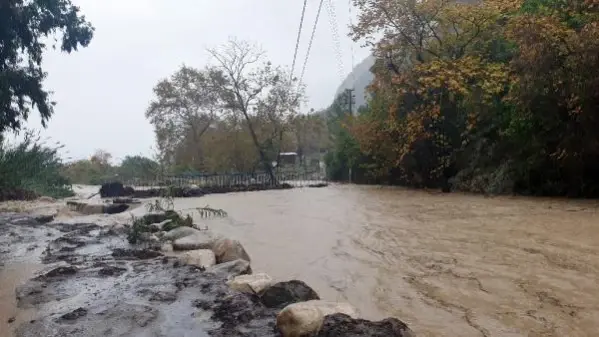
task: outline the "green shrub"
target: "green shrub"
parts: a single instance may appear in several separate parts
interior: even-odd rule
[[[59,145],[52,147],[41,141],[39,136],[27,129],[24,139],[20,143],[12,144],[6,141],[0,142],[0,200],[17,199],[32,199],[41,195],[59,198],[74,195],[69,181],[61,174],[62,162],[57,152],[63,147]]]
[[[189,227],[193,227],[193,221],[190,215],[183,216],[179,213],[173,210],[163,210],[158,213],[150,213],[138,218],[133,218],[132,225],[127,233],[127,238],[129,243],[134,244],[141,242],[143,239],[144,233],[151,233],[155,231],[150,225],[162,222],[166,220],[171,220],[162,226],[161,230],[165,231],[169,231],[176,228],[184,226]]]

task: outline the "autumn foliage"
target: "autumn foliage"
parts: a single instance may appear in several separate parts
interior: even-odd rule
[[[375,79],[370,89],[372,95],[367,111],[356,118],[349,128],[366,157],[370,175],[395,183],[426,187],[445,187],[451,182],[455,189],[495,193],[518,192],[522,193],[583,196],[599,195],[599,6],[597,1],[571,0],[490,0],[486,1],[408,0],[353,0],[361,14],[357,24],[352,27],[352,37],[372,45],[380,62],[374,67]]]

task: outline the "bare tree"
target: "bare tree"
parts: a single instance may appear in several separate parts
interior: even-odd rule
[[[220,97],[227,109],[236,114],[243,116],[254,144],[257,150],[264,169],[268,172],[273,183],[276,183],[276,178],[265,152],[264,142],[259,140],[254,123],[256,119],[251,117],[259,115],[267,116],[269,120],[281,120],[281,116],[293,113],[299,106],[301,94],[293,84],[294,80],[280,67],[275,67],[268,61],[264,61],[264,54],[261,50],[247,42],[230,39],[225,45],[218,49],[209,49],[208,51],[216,60],[218,64],[217,68],[221,71],[222,77],[216,84],[219,88]],[[277,135],[283,131],[276,131]]]
[[[97,149],[91,157],[89,161],[97,165],[105,167],[108,167],[112,158],[112,154],[104,150],[98,149],[98,151]]]

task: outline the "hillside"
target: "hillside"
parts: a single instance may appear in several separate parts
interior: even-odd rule
[[[354,68],[338,88],[333,99],[333,100],[341,94],[346,88],[355,88],[355,104],[352,112],[356,112],[358,107],[366,105],[365,89],[370,84],[374,77],[370,70],[375,61],[375,56],[370,55],[357,65]]]

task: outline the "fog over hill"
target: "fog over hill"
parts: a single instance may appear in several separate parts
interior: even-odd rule
[[[342,83],[337,90],[333,101],[346,89],[351,88],[355,89],[354,93],[355,97],[355,104],[352,109],[354,114],[357,111],[358,107],[366,105],[366,88],[372,81],[374,77],[373,73],[370,70],[375,62],[375,57],[371,54],[356,66],[354,68]]]

